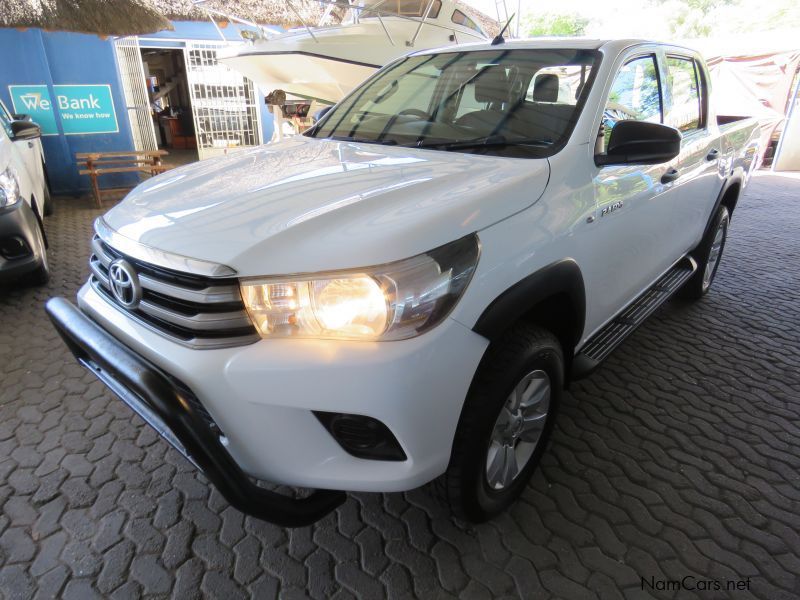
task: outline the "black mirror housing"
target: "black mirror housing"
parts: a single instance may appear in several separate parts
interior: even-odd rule
[[[41,137],[41,130],[39,126],[31,121],[27,121],[15,120],[10,123],[11,131],[11,137],[13,141],[22,140],[31,140]]]
[[[314,113],[313,118],[315,123],[319,121],[332,109],[334,105],[330,105],[328,106],[324,106]]]
[[[679,155],[682,136],[677,129],[662,124],[631,120],[623,120],[616,123],[612,129],[610,139],[606,153],[595,155],[595,162],[598,166],[618,164],[658,164],[667,162]]]
[[[27,121],[32,122],[32,118],[30,115],[22,113],[15,113],[12,115],[13,119],[13,120],[22,121]]]

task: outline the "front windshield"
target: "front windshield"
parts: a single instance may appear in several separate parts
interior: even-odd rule
[[[559,49],[502,49],[481,51],[440,53],[408,57],[388,67],[336,105],[308,135],[316,137],[467,152],[483,152],[519,156],[549,156],[556,152],[566,141],[576,121],[596,70],[597,55],[596,51]]]

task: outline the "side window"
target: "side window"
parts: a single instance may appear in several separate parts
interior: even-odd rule
[[[701,104],[698,75],[696,65],[693,59],[685,57],[669,56],[667,60],[671,93],[671,106],[665,118],[665,124],[672,126],[683,132],[687,132],[699,128],[702,122],[701,117]]]
[[[617,122],[623,120],[639,120],[659,123],[663,122],[661,93],[657,67],[655,56],[649,55],[636,58],[624,64],[614,79],[603,114],[604,142],[603,150],[607,149],[611,131]]]

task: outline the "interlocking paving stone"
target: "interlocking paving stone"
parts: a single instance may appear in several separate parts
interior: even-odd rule
[[[178,453],[171,449],[73,360],[41,311],[45,299],[59,294],[72,299],[87,275],[88,243],[93,219],[100,214],[86,199],[59,198],[56,215],[47,222],[53,278],[46,287],[8,286],[0,294],[0,598],[136,598],[146,595],[175,597],[334,598],[695,598],[695,592],[668,593],[642,589],[641,578],[751,578],[751,588],[725,597],[797,600],[800,596],[800,264],[800,179],[758,174],[737,209],[715,286],[708,297],[692,306],[673,301],[661,309],[591,377],[574,384],[564,398],[551,445],[520,503],[492,522],[474,527],[454,520],[427,488],[403,494],[353,494],[335,514],[306,529],[287,530],[246,517],[231,507]]]

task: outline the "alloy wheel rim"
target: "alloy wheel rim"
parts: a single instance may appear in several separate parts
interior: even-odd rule
[[[507,398],[493,427],[486,458],[485,474],[489,487],[496,491],[505,489],[515,480],[529,462],[541,439],[550,407],[551,391],[550,379],[543,370],[535,370],[522,377]]]
[[[703,277],[703,288],[707,289],[710,285],[715,274],[725,240],[727,227],[727,219],[723,219],[718,227],[710,250]]]

